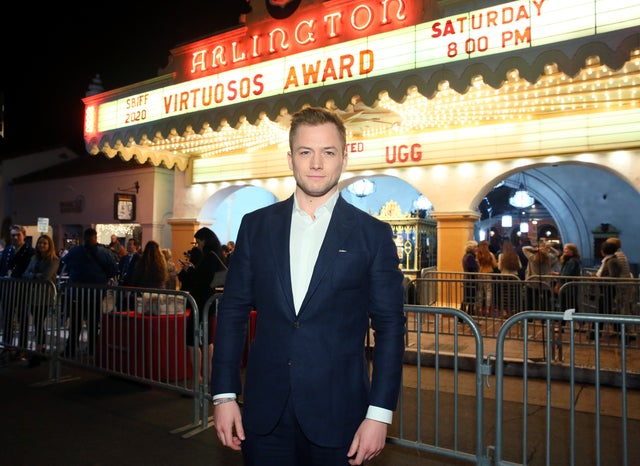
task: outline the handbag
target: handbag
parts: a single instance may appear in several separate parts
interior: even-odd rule
[[[210,288],[215,289],[224,288],[225,283],[228,269],[217,254],[213,253],[220,263],[224,268],[223,270],[216,271],[212,280],[210,284]]]

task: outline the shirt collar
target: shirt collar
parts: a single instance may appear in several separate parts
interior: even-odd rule
[[[340,195],[337,189],[332,196],[323,204],[317,207],[315,211],[315,216],[324,215],[325,213],[332,214],[333,211],[338,199],[339,195]],[[293,213],[300,215],[308,215],[300,207],[296,196],[294,193],[294,202]]]

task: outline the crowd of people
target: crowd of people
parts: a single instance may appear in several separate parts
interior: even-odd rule
[[[551,292],[557,298],[560,310],[570,307],[579,307],[578,291],[575,287],[562,294],[559,289],[573,277],[589,275],[594,277],[625,278],[633,278],[627,258],[623,251],[620,239],[615,237],[609,238],[602,243],[601,250],[602,260],[596,273],[590,273],[583,269],[579,247],[573,243],[565,243],[563,247],[558,243],[540,239],[534,247],[527,237],[522,237],[516,247],[510,240],[504,240],[496,249],[495,242],[470,240],[466,243],[462,261],[463,271],[467,273],[463,291],[464,295],[461,309],[471,314],[489,314],[496,308],[505,308],[504,304],[496,303],[495,299],[496,289],[488,279],[498,278],[495,274],[505,275],[536,284],[527,288],[527,306],[532,306],[540,310],[550,310]],[[626,313],[631,311],[625,303],[628,301],[612,295],[617,288],[610,287],[598,305],[606,312]],[[510,298],[508,291],[510,287],[508,282],[501,289],[503,301]]]
[[[209,286],[216,271],[227,267],[234,247],[233,240],[224,245],[224,251],[216,234],[208,228],[202,228],[195,233],[196,244],[180,268],[173,261],[171,249],[161,248],[158,242],[150,239],[142,248],[139,239],[132,237],[127,239],[125,247],[116,235],[111,235],[111,243],[99,244],[97,231],[93,228],[86,229],[83,234],[83,243],[72,247],[63,254],[57,252],[52,237],[44,233],[38,237],[35,249],[26,242],[27,232],[24,226],[13,224],[10,228],[11,243],[0,252],[0,276],[48,281],[57,284],[57,279],[62,273],[70,284],[113,285],[128,287],[175,290],[179,289],[191,293],[200,309],[214,292]],[[70,319],[68,340],[64,355],[71,357],[76,355],[80,333],[85,323],[87,331],[88,351],[93,351],[97,334],[102,301],[85,296],[79,305],[80,297],[70,297],[67,305],[79,310],[74,319]],[[34,367],[44,360],[45,348],[45,323],[46,310],[31,310],[36,350],[28,354],[20,350],[13,356],[23,360],[29,359],[29,366]],[[24,315],[19,324],[17,348],[28,348],[29,319]],[[3,323],[4,335],[14,335],[15,314],[5,309],[3,313]],[[193,321],[191,312],[188,319],[189,348],[193,351]]]

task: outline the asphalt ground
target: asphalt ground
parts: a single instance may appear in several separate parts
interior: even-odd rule
[[[12,361],[0,367],[0,464],[16,466],[49,465],[90,465],[94,466],[111,465],[125,466],[130,465],[207,465],[242,466],[240,453],[221,446],[212,428],[186,439],[170,432],[192,422],[193,399],[164,389],[152,388],[133,382],[76,367],[64,366],[65,382],[54,384],[48,383],[48,364],[30,369],[25,361]],[[380,456],[366,464],[372,466],[390,465],[405,466],[452,464],[435,461],[423,453],[394,445],[387,445]]]
[[[173,431],[192,423],[193,399],[169,390],[149,386],[75,366],[63,366],[63,380],[52,384],[48,378],[48,363],[29,369],[27,361],[8,361],[3,358],[0,367],[0,465],[22,466],[45,465],[116,466],[139,465],[207,465],[242,466],[241,454],[221,446],[212,427],[186,439]],[[553,384],[554,406],[550,414],[553,445],[549,459],[545,450],[546,440],[544,427],[548,421],[544,405],[547,389],[543,380],[532,380],[529,385],[527,465],[624,465],[620,433],[620,389],[605,387],[601,393],[601,451],[596,450],[594,426],[595,393],[592,385],[577,385],[574,403],[576,410],[576,458],[570,459],[567,449],[570,418],[568,413],[569,385],[565,383]],[[520,377],[507,377],[505,381],[504,436],[503,460],[517,461],[522,458],[523,439],[522,435],[523,409]],[[423,452],[407,447],[388,444],[379,456],[368,462],[366,466],[439,466],[471,464],[463,461]],[[640,444],[636,441],[640,432],[640,390],[630,389],[628,404],[629,451],[627,464],[640,464]],[[473,399],[474,373],[463,373],[460,380],[461,394],[458,407],[461,411],[461,423],[472,418],[475,405]],[[485,391],[484,445],[492,444],[494,425],[494,380]],[[433,369],[425,369],[421,400],[423,410],[434,409]],[[473,433],[462,424],[459,445],[463,451],[473,451]],[[407,365],[403,382],[407,393],[416,391],[415,368]],[[451,411],[455,399],[443,391],[437,399],[442,416]],[[414,396],[406,396],[403,409],[408,419],[414,419],[417,408]],[[441,384],[452,387],[451,371],[441,371]],[[422,437],[426,443],[434,444],[428,426],[424,426]],[[442,446],[447,446],[445,427],[440,433]],[[397,436],[397,426],[391,426],[390,435]],[[409,424],[406,429],[414,431],[416,427]]]

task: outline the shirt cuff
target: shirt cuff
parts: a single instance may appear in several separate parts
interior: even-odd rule
[[[392,422],[393,411],[386,409],[374,406],[369,406],[367,411],[366,418],[389,424],[393,423]]]
[[[212,399],[214,400],[224,398],[229,398],[236,399],[237,397],[235,393],[220,393],[222,394],[218,394],[214,395]]]

